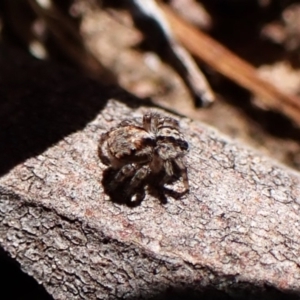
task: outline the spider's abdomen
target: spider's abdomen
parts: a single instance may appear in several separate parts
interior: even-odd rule
[[[131,125],[116,128],[107,133],[103,139],[101,147],[103,149],[100,151],[103,155],[106,162],[108,161],[114,168],[118,168],[122,166],[127,163],[142,163],[150,161],[152,156],[153,149],[155,145],[155,140],[154,136],[146,131],[142,128],[137,126]]]

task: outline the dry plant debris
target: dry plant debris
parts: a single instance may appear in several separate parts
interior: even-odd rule
[[[175,15],[167,6],[162,6],[173,28],[176,35],[181,42],[195,55],[212,67],[224,75],[228,77],[257,95],[265,106],[285,114],[295,122],[300,127],[300,98],[294,95],[289,95],[283,92],[269,82],[259,77],[255,68],[235,55],[220,44],[212,39],[207,35],[194,28]]]

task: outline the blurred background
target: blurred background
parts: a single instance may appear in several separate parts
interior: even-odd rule
[[[162,37],[159,24],[148,21],[139,9],[135,1],[99,0],[26,0],[20,1],[0,0],[0,45],[7,45],[27,53],[39,60],[44,60],[69,67],[88,77],[107,85],[116,85],[144,100],[152,100],[155,104],[212,126],[230,137],[241,141],[296,170],[300,170],[300,108],[300,17],[300,1],[282,0],[180,0],[156,1],[159,7],[166,7],[180,21],[168,23],[168,17],[163,16],[177,40],[191,56],[211,89],[215,99],[210,105],[204,105],[196,96],[187,79],[188,73],[170,58],[169,39]],[[194,32],[181,40],[178,33],[186,25]],[[271,106],[263,99],[264,89],[271,91]],[[209,61],[208,56],[217,48],[220,59]],[[0,251],[0,264],[6,265],[8,257]],[[50,299],[43,295],[33,299]],[[227,65],[232,66],[229,71],[224,71]],[[194,43],[192,47],[188,47],[189,42]],[[271,87],[264,84],[271,83]]]
[[[260,97],[241,84],[237,83],[198,56],[195,60],[209,84],[216,98],[213,104],[205,108],[195,102],[194,96],[176,66],[169,60],[156,26],[137,26],[132,1],[61,0],[35,0],[19,1],[1,0],[0,5],[0,27],[1,41],[22,49],[38,59],[53,61],[70,66],[103,83],[118,85],[140,98],[151,98],[155,103],[173,110],[181,114],[210,124],[231,137],[239,139],[295,169],[300,169],[300,140],[299,123],[285,114],[281,108],[273,110],[266,106]],[[202,0],[171,0],[164,2],[182,21],[191,24],[195,29],[203,32],[235,55],[255,67],[257,77],[267,80],[288,95],[298,95],[300,90],[300,2],[285,0]],[[243,68],[231,71],[242,77]],[[222,64],[222,57],[218,63]]]

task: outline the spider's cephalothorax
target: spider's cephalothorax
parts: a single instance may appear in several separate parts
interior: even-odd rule
[[[187,169],[184,163],[183,158],[188,150],[188,145],[179,129],[179,123],[174,119],[169,117],[165,117],[155,113],[145,113],[142,124],[134,120],[126,120],[122,122],[116,127],[101,135],[99,147],[99,157],[103,163],[117,170],[115,178],[110,185],[111,189],[117,188],[118,183],[123,182],[126,178],[131,177],[126,193],[133,194],[134,190],[148,175],[157,173],[164,172],[164,177],[162,181],[162,185],[167,182],[168,178],[172,178],[177,170],[179,170],[186,192],[189,188]]]

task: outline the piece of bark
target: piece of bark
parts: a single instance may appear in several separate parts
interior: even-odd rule
[[[204,288],[211,287],[226,292],[262,290],[267,286],[300,295],[299,221],[300,179],[298,174],[242,145],[231,141],[214,130],[200,123],[177,117],[181,122],[182,130],[191,145],[187,160],[191,191],[180,199],[174,199],[170,194],[166,194],[168,202],[162,205],[153,190],[140,205],[134,208],[112,202],[104,192],[102,181],[105,166],[101,164],[97,155],[97,145],[100,134],[124,119],[139,116],[150,108],[143,106],[136,108],[129,104],[139,104],[120,94],[116,99],[108,101],[110,90],[70,72],[43,62],[21,60],[21,56],[0,49],[0,85],[5,96],[1,98],[0,138],[1,142],[0,179],[0,245],[21,264],[22,269],[40,282],[55,299],[108,299],[125,298],[136,299],[154,297],[164,299],[164,291],[187,289],[197,295]],[[175,190],[183,188],[180,182],[168,187]]]

